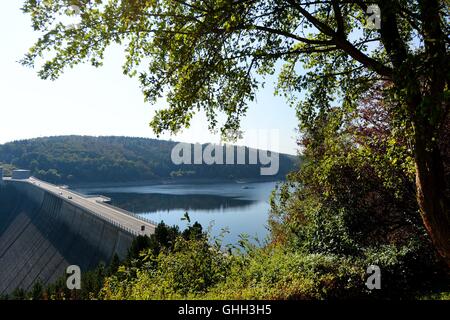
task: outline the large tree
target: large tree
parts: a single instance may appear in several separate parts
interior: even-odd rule
[[[152,102],[164,96],[168,107],[157,112],[151,124],[155,132],[176,131],[188,126],[194,114],[202,108],[207,114],[211,128],[234,129],[239,127],[239,123],[255,93],[263,84],[265,74],[279,73],[278,89],[307,116],[337,105],[350,112],[361,94],[380,83],[388,83],[383,92],[396,106],[394,123],[409,141],[415,160],[417,199],[424,224],[441,256],[450,266],[450,226],[449,199],[440,147],[449,108],[449,8],[446,0],[349,0],[345,1],[285,0],[43,0],[26,0],[23,9],[31,15],[33,28],[44,33],[23,60],[24,65],[33,66],[40,57],[45,59],[38,72],[42,78],[56,79],[64,69],[89,60],[94,66],[100,66],[105,49],[112,43],[118,43],[125,47],[124,74],[138,76],[146,100]],[[56,19],[70,6],[82,18],[78,26],[69,28]],[[380,23],[373,28],[366,28],[367,17],[380,9]],[[219,125],[217,117],[220,112],[226,115],[226,122]]]

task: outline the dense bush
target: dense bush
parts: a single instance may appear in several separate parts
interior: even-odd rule
[[[300,170],[289,175],[287,182],[279,186],[272,198],[271,229],[274,242],[305,254],[333,254],[356,263],[360,271],[373,264],[382,269],[382,290],[370,293],[382,297],[411,297],[414,291],[449,286],[448,269],[439,259],[423,226],[415,197],[413,156],[404,138],[390,128],[389,107],[369,99],[370,105],[362,104],[351,117],[335,109],[309,116],[315,118],[304,123],[301,142],[303,146],[306,160]]]
[[[178,237],[172,250],[165,250],[156,255],[151,250],[142,254],[143,265],[137,270],[135,276],[130,276],[130,272],[134,273],[131,266],[120,268],[117,274],[107,279],[100,295],[103,299],[173,299],[203,294],[213,285],[225,279],[228,269],[229,257],[209,246],[206,240],[187,240],[182,237]]]
[[[232,254],[208,243],[206,239],[186,239],[178,237],[172,250],[165,250],[156,255],[150,251],[142,253],[142,261],[146,262],[136,271],[132,271],[132,267],[122,267],[118,273],[106,279],[105,285],[100,294],[101,299],[274,299],[316,299],[340,297],[343,293],[345,297],[360,295],[364,282],[364,274],[354,262],[332,255],[313,254],[307,255],[298,252],[286,251],[280,247],[259,248],[248,246],[245,252],[236,251]]]
[[[197,224],[180,233],[176,227],[168,227],[163,224],[158,227],[158,232],[151,237],[138,237],[133,244],[126,260],[120,263],[116,258],[107,269],[101,266],[94,270],[83,274],[82,283],[82,290],[67,290],[64,277],[46,288],[38,282],[29,293],[17,289],[9,298],[14,299],[114,299],[118,300],[165,299],[335,299],[358,298],[400,298],[445,299],[447,293],[441,291],[445,284],[431,286],[437,293],[425,293],[431,290],[417,291],[418,286],[402,281],[401,273],[406,272],[414,265],[413,256],[407,247],[400,250],[393,246],[382,246],[377,250],[367,250],[364,256],[359,257],[341,254],[323,253],[309,253],[279,244],[273,244],[260,248],[243,238],[240,248],[222,248],[218,238],[213,245]],[[370,290],[366,288],[365,283],[367,277],[366,270],[368,260],[382,267],[382,290]]]

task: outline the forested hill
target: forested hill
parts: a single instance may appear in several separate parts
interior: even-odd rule
[[[58,137],[39,138],[12,142],[0,145],[0,163],[8,172],[12,167],[32,170],[32,174],[38,178],[57,183],[123,182],[130,182],[184,178],[199,179],[265,179],[269,178],[278,179],[282,178],[298,164],[297,157],[280,153],[279,172],[275,177],[260,176],[260,165],[184,165],[186,164],[176,165],[171,162],[171,151],[177,142],[143,138],[121,137],[58,136]]]

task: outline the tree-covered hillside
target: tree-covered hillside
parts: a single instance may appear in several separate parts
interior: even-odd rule
[[[171,152],[177,142],[143,138],[121,137],[60,136],[11,142],[0,146],[0,163],[9,168],[12,167],[30,169],[33,175],[39,178],[56,183],[116,182],[127,182],[166,179],[171,178],[214,179],[248,179],[269,178],[280,179],[293,169],[297,161],[295,157],[288,155],[280,154],[278,175],[272,176],[260,176],[260,165],[187,165],[183,164],[177,165],[171,161]],[[246,152],[248,157],[248,148]]]

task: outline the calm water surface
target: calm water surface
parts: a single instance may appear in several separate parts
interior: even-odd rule
[[[188,212],[192,223],[198,221],[205,228],[210,227],[212,236],[220,235],[222,229],[227,228],[229,232],[223,239],[224,243],[236,244],[241,233],[264,240],[268,234],[267,223],[269,208],[269,199],[271,191],[275,188],[276,182],[242,183],[233,183],[196,184],[167,184],[143,186],[109,187],[85,188],[76,190],[86,194],[102,194],[112,199],[112,204],[140,215],[157,222],[163,221],[170,225],[177,225],[182,229],[186,228],[187,222],[180,219]]]

